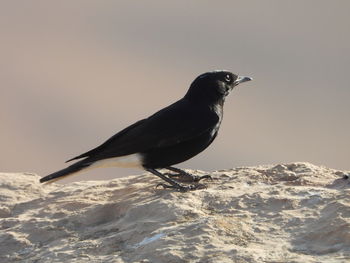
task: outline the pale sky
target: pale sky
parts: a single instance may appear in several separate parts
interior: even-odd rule
[[[1,89],[0,106],[1,135],[0,172],[33,172],[43,176],[65,167],[64,161],[99,145],[115,133],[136,121],[181,98],[197,75],[216,69],[226,69],[236,73],[253,77],[253,81],[238,87],[226,101],[224,118],[218,138],[206,151],[177,167],[212,171],[235,167],[304,161],[339,169],[350,170],[350,144],[349,135],[350,91],[348,80],[350,65],[350,1],[325,1],[318,0],[302,1],[135,1],[8,1],[0,2],[0,85]],[[65,181],[106,179],[141,172],[116,168],[105,168],[72,177]]]

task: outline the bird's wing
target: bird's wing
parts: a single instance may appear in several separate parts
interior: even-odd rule
[[[117,141],[118,139],[119,138],[126,134],[130,131],[134,129],[138,126],[142,126],[142,125],[146,120],[147,119],[143,119],[129,126],[116,134],[110,138],[105,142],[99,146],[91,150],[80,155],[70,159],[66,161],[66,163],[71,161],[83,158],[90,157],[95,155],[99,152],[103,151],[103,148],[107,148],[108,145],[113,145],[113,142]]]
[[[141,120],[135,123],[121,131],[96,148],[74,158],[68,161],[87,157],[87,160],[95,161],[103,159],[121,156],[141,152],[145,152],[150,149],[160,148],[177,144],[191,139],[215,127],[218,122],[219,118],[216,114],[207,109],[205,111],[196,109],[190,106],[187,101],[181,100],[158,112],[146,119]]]

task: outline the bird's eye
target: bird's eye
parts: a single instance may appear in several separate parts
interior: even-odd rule
[[[230,75],[228,74],[226,75],[225,76],[225,81],[227,82],[231,82],[231,80],[232,80]]]

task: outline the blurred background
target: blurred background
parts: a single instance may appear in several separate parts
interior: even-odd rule
[[[65,167],[64,161],[97,146],[126,126],[181,98],[197,75],[216,69],[226,69],[239,74],[253,77],[254,81],[239,86],[226,101],[224,118],[218,138],[206,151],[177,167],[207,170],[299,161],[305,161],[334,168],[349,170],[350,143],[349,136],[350,91],[348,78],[350,74],[350,2],[345,0],[245,1],[87,1],[5,1],[0,1],[0,109],[1,133],[0,172],[35,172],[42,176]],[[105,179],[141,173],[137,170],[115,168],[95,169],[69,178],[63,182]]]

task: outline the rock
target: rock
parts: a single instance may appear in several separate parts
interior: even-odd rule
[[[161,181],[153,175],[146,174],[121,178],[109,181],[91,181],[74,183],[65,185],[57,184],[43,185],[39,183],[39,176],[32,174],[16,174],[4,173],[0,174],[0,243],[0,262],[199,262],[350,262],[350,181],[342,178],[348,173],[317,166],[307,163],[294,163],[251,167],[242,167],[210,173],[214,180],[201,181],[207,185],[207,189],[183,193],[154,187]],[[207,173],[187,170],[200,176]]]

